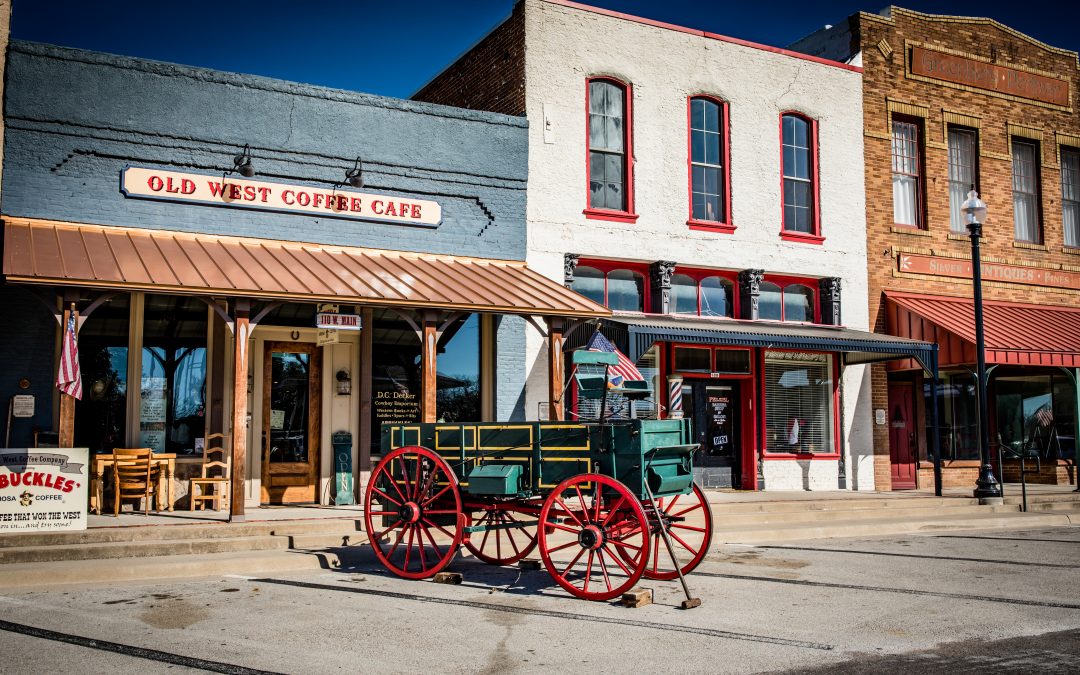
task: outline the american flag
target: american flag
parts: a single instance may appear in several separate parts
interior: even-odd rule
[[[56,386],[60,391],[80,400],[82,396],[82,380],[80,371],[76,330],[76,317],[75,312],[71,312],[68,319],[62,344],[62,348]]]
[[[644,377],[633,363],[622,353],[600,332],[596,331],[590,338],[585,347],[590,351],[599,351],[617,354],[618,363],[609,369],[609,384],[617,386],[624,381],[645,381]]]

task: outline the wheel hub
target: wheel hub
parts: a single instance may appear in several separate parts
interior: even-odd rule
[[[422,511],[419,505],[413,502],[406,502],[399,510],[399,514],[402,520],[408,523],[415,523],[420,519]]]
[[[581,547],[591,550],[598,550],[603,546],[606,540],[604,532],[601,528],[593,524],[588,524],[578,533],[578,542]]]

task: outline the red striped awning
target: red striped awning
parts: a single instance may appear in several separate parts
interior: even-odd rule
[[[991,301],[983,301],[986,363],[1023,365],[1080,367],[1080,308]],[[897,336],[937,342],[939,346],[939,362],[942,367],[973,363],[977,360],[975,346],[974,304],[971,298],[924,295],[886,291],[888,332]]]

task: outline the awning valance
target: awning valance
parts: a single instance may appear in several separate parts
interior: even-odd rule
[[[992,364],[1005,364],[1080,367],[1080,308],[1024,304],[1007,302],[983,301],[986,362]],[[899,336],[936,341],[941,345],[940,361],[942,365],[970,364],[976,361],[975,342],[974,305],[972,298],[923,295],[886,291],[889,331]]]
[[[852,365],[872,363],[897,359],[914,358],[929,372],[936,370],[937,344],[833,326],[780,323],[692,317],[620,314],[600,320],[601,329],[618,345],[626,348],[628,357],[635,361],[656,342],[665,341],[687,343],[840,352],[844,364]]]
[[[10,282],[281,300],[449,309],[494,313],[575,317],[607,316],[610,311],[528,268],[523,262],[168,231],[5,218],[3,271]]]

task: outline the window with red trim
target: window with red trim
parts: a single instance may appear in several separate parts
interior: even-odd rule
[[[734,307],[735,297],[735,284],[730,278],[718,275],[714,272],[687,272],[680,271],[672,276],[670,310],[671,314],[686,314],[717,317],[735,317]]]
[[[814,323],[818,320],[817,295],[811,286],[800,282],[785,282],[781,280],[767,280],[760,283],[759,307],[759,318],[766,320]]]
[[[690,223],[706,226],[730,226],[728,145],[727,104],[711,97],[701,96],[690,98],[688,104],[689,128],[689,146]]]
[[[894,221],[896,225],[915,227],[923,227],[925,221],[922,215],[924,200],[922,177],[922,142],[920,126],[916,121],[895,117],[892,123],[892,174]]]
[[[579,264],[575,270],[571,289],[596,302],[614,310],[640,312],[646,311],[646,277],[642,271],[621,266],[587,265]]]
[[[781,117],[783,212],[782,232],[786,234],[803,235],[807,238],[820,237],[817,202],[817,150],[816,125],[813,120],[796,113],[785,113]]]
[[[587,136],[588,206],[585,212],[586,216],[620,219],[637,218],[631,213],[633,208],[631,176],[632,166],[630,127],[630,90],[627,85],[608,78],[594,78],[587,80]]]

